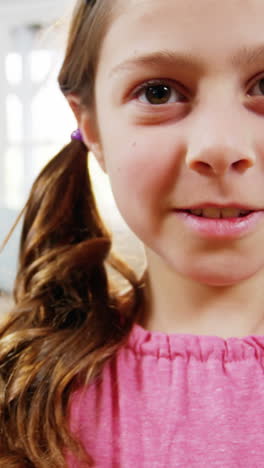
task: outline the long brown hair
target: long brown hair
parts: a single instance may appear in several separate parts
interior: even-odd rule
[[[0,467],[11,468],[65,468],[65,450],[73,451],[86,466],[93,466],[93,460],[85,451],[82,445],[69,431],[68,411],[69,395],[78,386],[87,385],[99,375],[104,365],[126,340],[143,304],[143,278],[139,280],[130,268],[111,252],[111,235],[101,220],[96,206],[87,165],[87,149],[82,142],[72,141],[44,167],[34,183],[23,213],[23,227],[20,241],[19,264],[13,293],[15,304],[7,319],[0,329]],[[65,58],[59,77],[59,84],[64,94],[73,92],[81,97],[83,105],[92,107],[95,75],[99,49],[111,17],[110,0],[98,0],[94,3],[81,0],[76,5],[71,26]],[[110,278],[106,267],[108,263],[129,281],[132,287],[127,295],[120,295],[118,288]]]

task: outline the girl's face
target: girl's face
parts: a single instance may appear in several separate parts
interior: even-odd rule
[[[124,0],[105,38],[98,67],[96,83],[96,108],[99,133],[99,148],[96,155],[104,160],[118,207],[126,222],[145,245],[149,265],[159,265],[161,275],[164,268],[203,283],[215,285],[230,285],[261,272],[264,265],[264,220],[262,216],[247,230],[235,230],[231,222],[222,229],[221,222],[209,222],[204,232],[198,217],[198,228],[194,226],[194,217],[189,221],[175,210],[200,207],[225,206],[256,210],[264,210],[264,0]],[[217,214],[213,211],[206,216]]]

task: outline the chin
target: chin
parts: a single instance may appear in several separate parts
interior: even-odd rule
[[[213,270],[201,271],[203,270],[196,271],[190,270],[192,271],[185,272],[185,276],[187,276],[194,281],[205,285],[219,287],[223,287],[232,286],[247,280],[255,275],[259,271],[255,269],[249,271],[237,270],[234,268],[228,271],[222,272]]]
[[[201,277],[193,277],[192,279],[197,282],[204,285],[215,287],[227,287],[235,285],[242,281],[248,279],[246,278],[230,278],[220,277],[222,278],[216,277],[211,277],[213,276],[207,277],[203,277],[199,276]]]

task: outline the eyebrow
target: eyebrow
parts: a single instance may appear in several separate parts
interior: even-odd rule
[[[138,66],[147,66],[154,67],[158,65],[183,67],[183,68],[195,70],[202,75],[206,68],[205,62],[202,58],[190,51],[182,52],[175,52],[166,49],[128,59],[114,67],[110,72],[110,76],[123,71],[129,71]],[[253,47],[248,47],[246,46],[242,47],[230,57],[230,63],[233,67],[240,68],[250,66],[255,63],[264,63],[264,44]]]

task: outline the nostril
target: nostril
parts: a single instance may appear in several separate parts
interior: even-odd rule
[[[233,163],[233,165],[232,165],[235,170],[241,173],[245,172],[248,169],[254,165],[247,159],[242,159]]]
[[[243,173],[255,164],[255,158],[247,152],[242,153],[232,148],[226,146],[221,147],[217,147],[205,149],[199,153],[187,154],[186,157],[186,163],[189,169],[205,176],[223,176],[229,172]]]
[[[197,160],[192,162],[189,166],[189,168],[203,175],[209,175],[213,174],[218,175],[224,175],[228,171],[228,167],[234,170],[239,173],[243,173],[251,167],[253,166],[250,160],[246,159],[241,159],[236,161],[231,164],[231,166],[220,160],[216,163],[212,164],[202,161]]]
[[[190,166],[191,169],[195,171],[200,173],[201,174],[207,174],[211,172],[212,172],[212,167],[207,163],[203,161],[194,161]]]

